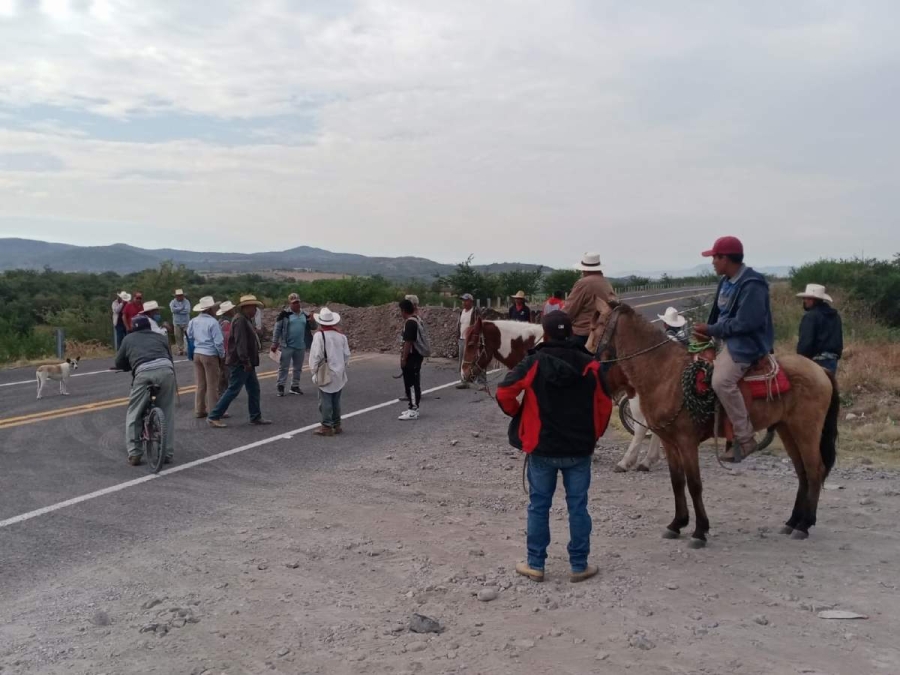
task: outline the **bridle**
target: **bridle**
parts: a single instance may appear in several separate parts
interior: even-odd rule
[[[462,367],[469,366],[470,372],[469,376],[472,380],[476,379],[479,375],[487,373],[487,367],[480,364],[481,359],[488,356],[483,327],[479,326],[479,332],[478,351],[473,360],[462,360]],[[469,341],[467,340],[465,346],[466,350],[469,345]]]
[[[604,326],[604,330],[594,351],[594,358],[602,365],[611,364],[632,359],[653,351],[671,342],[667,336],[662,341],[649,347],[621,357],[617,357],[615,348],[610,346],[615,334],[622,305],[617,305],[612,308],[610,317]],[[602,358],[603,352],[609,352],[613,357],[606,359]]]

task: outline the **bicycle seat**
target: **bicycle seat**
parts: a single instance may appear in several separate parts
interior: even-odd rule
[[[154,397],[158,396],[158,395],[160,391],[160,387],[156,385],[150,385],[149,387],[149,391],[151,396]]]

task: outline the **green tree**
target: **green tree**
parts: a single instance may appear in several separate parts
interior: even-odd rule
[[[544,292],[550,295],[557,291],[561,291],[565,294],[570,293],[574,285],[582,276],[581,272],[577,270],[559,269],[551,272],[546,275],[543,280],[543,288]]]
[[[523,269],[519,268],[503,272],[497,275],[498,287],[499,294],[507,297],[516,293],[521,290],[528,296],[532,296],[540,290],[543,273],[543,268],[540,266],[534,269]]]
[[[470,255],[464,262],[457,264],[455,271],[443,280],[444,284],[450,288],[456,296],[466,293],[470,293],[477,299],[486,299],[497,296],[500,292],[498,288],[497,278],[493,275],[488,274],[475,269],[472,265],[473,256]]]

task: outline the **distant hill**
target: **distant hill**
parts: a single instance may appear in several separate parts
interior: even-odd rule
[[[288,250],[246,254],[239,253],[199,252],[171,249],[142,249],[123,244],[113,244],[108,246],[86,247],[24,239],[6,238],[0,240],[0,270],[21,269],[41,270],[45,267],[64,272],[90,272],[99,273],[109,271],[124,274],[158,267],[163,261],[170,261],[200,272],[244,273],[277,269],[305,270],[341,274],[367,276],[379,275],[395,280],[418,279],[432,279],[437,275],[447,275],[453,271],[453,266],[418,257],[370,257],[356,254],[338,253],[302,245]],[[497,263],[477,267],[483,270],[498,272],[517,268],[530,269],[537,265],[518,263]]]

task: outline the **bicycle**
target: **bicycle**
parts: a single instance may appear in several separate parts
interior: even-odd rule
[[[159,388],[152,384],[149,388],[150,396],[142,414],[142,428],[140,440],[143,447],[143,453],[147,459],[149,470],[154,474],[159,472],[165,462],[165,443],[166,439],[165,422],[165,415],[162,409],[156,405],[156,399],[159,393]]]
[[[634,436],[634,424],[635,422],[630,410],[630,400],[623,392],[615,402],[618,409],[619,418],[624,428],[630,435]],[[758,443],[758,450],[762,450],[768,447],[773,441],[776,433],[774,427],[769,427],[764,435]]]

